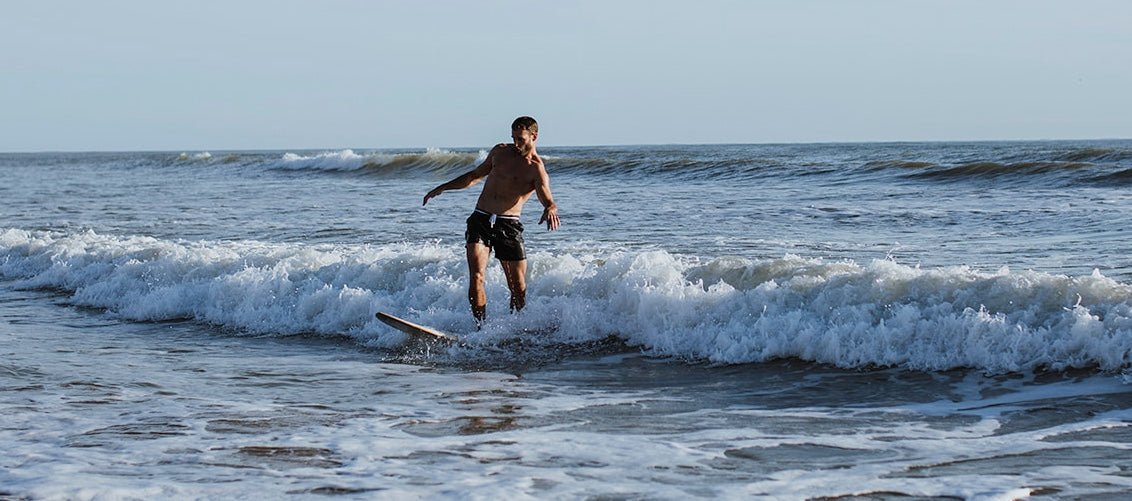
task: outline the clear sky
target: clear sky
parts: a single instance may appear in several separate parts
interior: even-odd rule
[[[508,139],[510,120],[526,113],[541,121],[540,145],[1118,138],[1132,138],[1132,0],[929,0],[468,1],[222,0],[5,0],[0,18],[0,151],[480,147]]]

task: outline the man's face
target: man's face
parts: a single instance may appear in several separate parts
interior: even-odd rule
[[[532,148],[537,135],[532,133],[528,130],[524,129],[512,129],[512,137],[514,144],[520,151],[525,152],[529,151]]]

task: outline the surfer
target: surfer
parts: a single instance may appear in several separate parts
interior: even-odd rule
[[[473,316],[479,326],[486,318],[486,296],[484,288],[484,278],[490,255],[493,250],[503,269],[510,292],[510,306],[512,313],[525,307],[525,276],[527,265],[522,235],[523,227],[520,218],[522,206],[534,193],[544,208],[538,224],[545,223],[550,231],[556,230],[560,224],[557,208],[552,196],[544,164],[537,152],[538,124],[532,117],[524,116],[515,119],[512,125],[512,144],[497,144],[481,164],[473,170],[435,188],[424,196],[423,205],[445,191],[464,189],[486,180],[473,212],[468,218],[465,236],[470,279],[468,296]]]

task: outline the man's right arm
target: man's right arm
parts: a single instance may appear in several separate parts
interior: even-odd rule
[[[425,205],[430,199],[435,197],[445,191],[464,189],[476,184],[486,177],[491,172],[496,152],[500,146],[495,146],[482,163],[474,169],[448,182],[439,185],[424,196],[422,205]]]

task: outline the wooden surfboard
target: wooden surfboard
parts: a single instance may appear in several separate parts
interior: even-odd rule
[[[376,317],[386,324],[410,335],[420,337],[438,339],[451,342],[458,340],[455,336],[429,327],[417,324],[383,312],[377,312]]]

